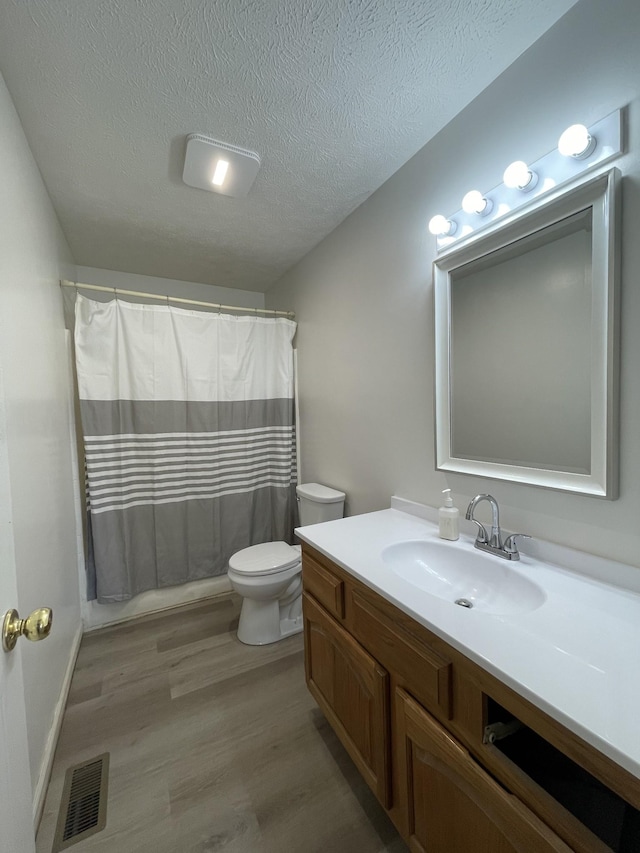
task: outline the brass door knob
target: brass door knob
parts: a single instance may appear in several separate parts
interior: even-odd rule
[[[46,638],[51,630],[53,615],[51,609],[44,607],[33,611],[26,619],[20,619],[18,612],[14,609],[8,610],[4,617],[2,627],[2,646],[5,653],[13,650],[20,635],[24,636],[31,641],[38,641]]]

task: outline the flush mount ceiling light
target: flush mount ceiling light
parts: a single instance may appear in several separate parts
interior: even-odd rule
[[[439,214],[432,217],[428,224],[428,228],[431,234],[438,236],[451,235],[456,231],[457,226],[455,221],[446,218],[445,216]]]
[[[537,173],[533,172],[524,161],[515,161],[506,168],[503,177],[503,183],[509,188],[529,192],[537,184],[538,178]]]
[[[597,142],[596,138],[590,134],[587,127],[581,124],[574,124],[567,128],[560,137],[558,143],[558,150],[563,156],[570,157],[577,159],[583,159],[589,156],[595,149]]]
[[[478,190],[471,190],[462,198],[462,208],[466,213],[484,216],[490,212],[493,206],[491,200],[487,198]]]
[[[183,181],[190,186],[238,198],[247,195],[258,173],[261,161],[257,153],[195,133],[187,136],[187,142],[183,177]]]
[[[537,204],[540,197],[579,180],[587,173],[603,166],[623,153],[623,141],[622,126],[623,112],[619,109],[589,126],[573,125],[564,131],[557,146],[534,162],[514,161],[504,171],[502,183],[485,192],[474,190],[466,194],[462,202],[462,209],[447,217],[440,214],[429,220],[429,231],[435,235],[437,252],[474,240],[479,233],[513,221],[523,210]]]

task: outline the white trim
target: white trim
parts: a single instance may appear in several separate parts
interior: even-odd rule
[[[55,753],[77,658],[83,633],[83,626],[80,622],[76,631],[71,647],[69,659],[54,712],[52,724],[44,747],[39,776],[34,789],[33,800],[33,812],[34,828],[36,832],[42,816],[49,782],[51,775]]]

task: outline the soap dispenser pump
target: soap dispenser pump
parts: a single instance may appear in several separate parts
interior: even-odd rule
[[[451,540],[457,540],[459,537],[459,510],[454,506],[451,494],[451,489],[448,488],[442,491],[445,496],[444,505],[439,508],[439,536],[444,539]]]

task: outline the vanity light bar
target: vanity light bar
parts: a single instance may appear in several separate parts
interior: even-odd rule
[[[537,161],[529,165],[522,161],[515,161],[504,171],[503,182],[488,192],[473,190],[466,194],[462,202],[462,209],[448,217],[438,214],[429,221],[429,231],[436,236],[437,252],[442,251],[455,243],[462,243],[497,220],[521,209],[540,196],[614,159],[622,153],[622,110],[617,110],[588,128],[582,125],[573,125],[565,130],[560,139],[558,146]]]

